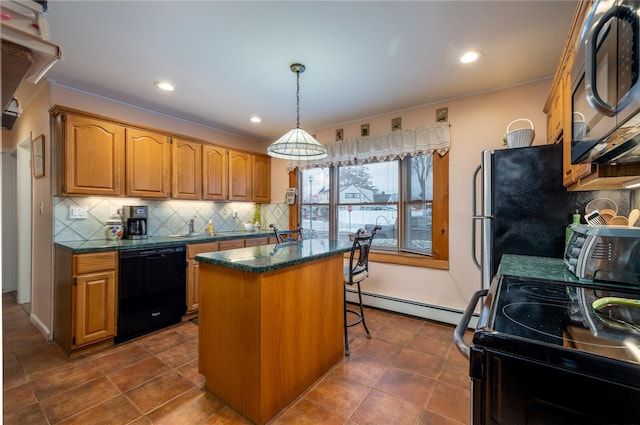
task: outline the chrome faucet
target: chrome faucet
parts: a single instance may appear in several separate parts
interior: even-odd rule
[[[196,217],[196,215],[189,220],[189,234],[191,234],[195,233],[194,228],[194,221]]]

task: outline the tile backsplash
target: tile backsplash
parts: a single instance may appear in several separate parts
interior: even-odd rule
[[[195,221],[194,231],[201,233],[206,232],[207,222],[211,218],[216,232],[245,231],[243,223],[252,223],[256,204],[244,202],[224,203],[220,202],[169,200],[156,201],[133,198],[69,197],[54,197],[54,242],[64,242],[105,239],[104,227],[107,220],[112,219],[111,210],[124,205],[148,205],[148,236],[157,236],[184,233],[188,232],[188,221],[193,217]],[[288,228],[288,204],[258,204],[260,209],[260,221],[263,230],[268,229],[269,224],[274,224],[280,228]],[[86,211],[86,218],[78,219],[70,218],[70,207],[83,207]]]

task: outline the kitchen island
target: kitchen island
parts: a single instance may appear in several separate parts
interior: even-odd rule
[[[351,243],[325,240],[304,240],[304,241],[199,254],[195,259],[200,262],[199,370],[205,377],[205,388],[254,423],[263,424],[294,399],[343,357],[343,254],[351,249]]]

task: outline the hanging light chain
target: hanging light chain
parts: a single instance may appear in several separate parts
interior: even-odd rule
[[[300,119],[300,105],[299,107],[300,101],[300,83],[299,85],[300,70],[298,69],[296,70],[297,80],[297,90],[296,94],[297,104],[297,110],[296,108],[297,115],[296,128],[300,127],[299,123]]]

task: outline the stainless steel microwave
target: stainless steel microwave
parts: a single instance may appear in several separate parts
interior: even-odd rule
[[[571,162],[575,164],[580,163],[601,163],[605,164],[628,163],[640,163],[640,85],[638,80],[640,72],[640,1],[616,0],[596,0],[588,14],[581,31],[571,74],[572,92],[572,121]]]

